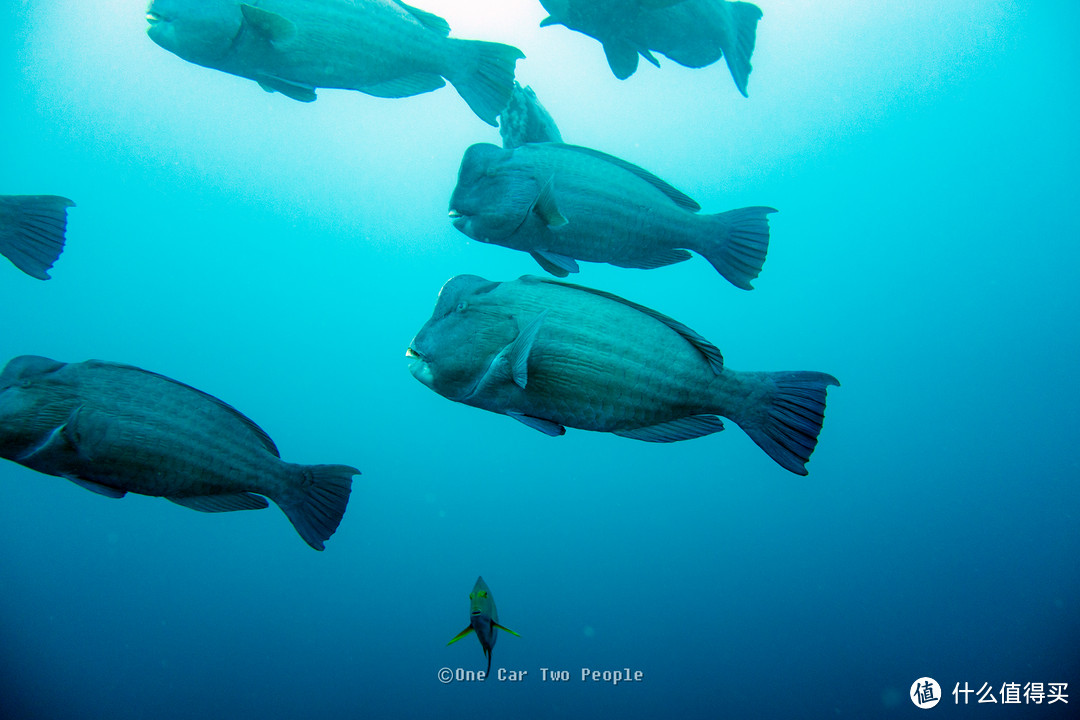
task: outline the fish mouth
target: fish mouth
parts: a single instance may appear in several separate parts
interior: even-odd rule
[[[154,25],[164,20],[165,18],[159,14],[155,12],[151,11],[147,11],[146,15],[146,19],[149,24]]]
[[[410,345],[405,354],[408,361],[410,373],[419,381],[430,388],[433,388],[434,378],[430,365],[426,357]]]
[[[470,221],[470,217],[456,209],[451,208],[448,215],[454,227],[459,230],[467,234],[466,230]]]

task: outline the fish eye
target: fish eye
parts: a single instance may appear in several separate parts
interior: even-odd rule
[[[468,306],[467,302],[463,301],[459,302],[456,308],[456,312],[463,312]]]

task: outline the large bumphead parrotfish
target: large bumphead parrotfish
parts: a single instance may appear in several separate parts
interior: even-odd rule
[[[448,210],[454,226],[472,239],[528,252],[548,272],[561,278],[579,270],[576,260],[602,262],[629,268],[657,268],[690,259],[689,249],[704,256],[722,276],[741,289],[752,289],[751,281],[759,275],[767,254],[769,238],[768,214],[777,211],[769,207],[749,207],[716,214],[698,214],[699,204],[650,172],[623,160],[592,149],[558,143],[536,143],[505,150],[490,144],[475,144],[465,151]]]
[[[303,102],[316,100],[316,88],[353,89],[376,97],[399,98],[434,91],[449,81],[479,117],[492,126],[512,95],[515,61],[525,56],[517,48],[496,43],[448,38],[449,26],[441,17],[393,0],[152,0],[147,12],[148,34],[157,44],[189,62],[254,80],[267,91],[276,91]]]
[[[744,2],[729,2],[725,0],[539,0],[550,14],[540,26],[561,25],[594,38],[602,44],[611,70],[620,79],[626,79],[637,70],[639,55],[658,67],[659,63],[651,51],[659,52],[683,66],[694,68],[705,67],[724,57],[738,90],[745,97],[751,66],[750,59],[756,43],[756,29],[763,12],[755,5]]]
[[[64,197],[49,195],[22,195],[14,196],[0,195],[0,254],[6,257],[18,268],[32,277],[43,280],[50,279],[48,271],[58,259],[64,248],[67,219],[67,208],[75,206],[74,202]]]
[[[269,497],[282,509],[303,539],[318,551],[336,530],[346,509],[356,468],[343,465],[302,465],[283,462],[273,441],[255,423],[224,402],[182,383],[136,367],[94,360],[67,364],[34,355],[13,358],[0,374],[0,456],[42,473],[66,478],[87,489],[110,498],[122,498],[127,492],[160,497],[203,513],[267,508]]]
[[[823,423],[827,386],[840,384],[833,376],[818,372],[741,372],[727,368],[718,349],[690,328],[660,313],[605,292],[528,275],[511,282],[492,282],[474,275],[458,275],[443,286],[432,316],[413,339],[407,354],[414,377],[448,399],[508,416],[549,435],[563,435],[566,426],[615,434],[643,441],[673,442],[707,435],[724,429],[719,415],[734,420],[777,464],[803,476]]]
[[[487,668],[485,674],[485,678],[490,675],[491,657],[492,650],[497,640],[497,633],[500,629],[519,637],[518,633],[503,626],[498,621],[498,614],[492,594],[481,576],[477,580],[470,595],[470,624],[446,644],[452,644],[465,637],[471,632],[475,632],[487,659]]]

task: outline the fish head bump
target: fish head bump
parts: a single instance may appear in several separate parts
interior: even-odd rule
[[[452,400],[462,401],[473,392],[495,356],[517,336],[517,324],[511,313],[490,293],[500,285],[475,275],[459,275],[448,281],[441,290],[432,315],[413,339],[407,353],[410,371],[415,378],[439,394]]]
[[[211,67],[231,49],[243,23],[243,16],[239,2],[235,0],[152,0],[145,15],[149,25],[147,32],[150,38],[161,47],[192,63]]]
[[[50,403],[48,376],[65,366],[65,364],[40,356],[20,356],[12,359],[0,373],[0,457],[14,458],[31,446],[39,442],[41,434],[52,430],[48,417],[49,413],[42,412],[43,408],[57,403]]]
[[[479,143],[471,146],[465,152],[459,170],[457,184],[450,199],[449,214],[455,228],[477,241],[499,243],[514,233],[523,223],[538,191],[532,178],[513,162],[513,152],[488,143]]]

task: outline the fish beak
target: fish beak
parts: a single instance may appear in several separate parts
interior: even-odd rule
[[[155,12],[149,11],[146,14],[146,18],[147,22],[153,25],[159,22],[163,19],[162,16]]]
[[[415,378],[428,387],[433,387],[434,379],[430,366],[425,358],[411,347],[406,350],[406,357],[409,362],[409,371]]]
[[[455,209],[451,208],[448,214],[450,219],[455,219],[463,217],[462,213],[461,213]]]

